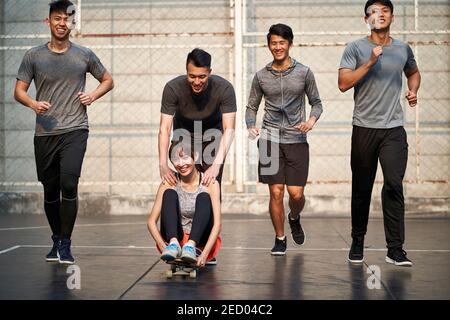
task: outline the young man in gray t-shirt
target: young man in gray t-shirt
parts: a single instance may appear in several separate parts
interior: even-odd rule
[[[406,257],[406,253],[403,249],[404,239],[404,198],[402,185],[407,163],[408,149],[406,133],[404,129],[404,116],[400,102],[402,83],[402,73],[406,75],[409,89],[405,94],[411,108],[417,104],[417,94],[420,84],[420,74],[412,51],[409,45],[390,37],[390,26],[394,19],[394,9],[390,0],[369,0],[365,6],[365,20],[372,30],[370,36],[362,38],[348,44],[343,54],[339,71],[339,88],[343,93],[354,86],[354,105],[351,157],[352,179],[352,203],[351,207],[352,225],[352,245],[347,259],[353,263],[360,263],[364,261],[363,251],[373,185],[379,160],[383,171],[384,181],[382,193],[382,202],[385,230],[388,252],[386,258],[386,262],[402,266],[411,266],[412,262]]]
[[[52,231],[53,247],[46,257],[46,261],[58,261],[65,264],[74,264],[74,259],[70,251],[72,233],[76,218],[78,202],[78,183],[88,138],[88,120],[86,108],[113,88],[113,79],[97,57],[90,49],[80,46],[69,41],[70,32],[74,25],[75,9],[73,3],[67,0],[59,0],[50,3],[49,16],[46,20],[51,32],[51,42],[30,49],[26,52],[19,68],[15,90],[15,100],[36,112],[36,121],[34,143],[36,164],[38,179],[44,186],[44,209]],[[91,93],[85,92],[86,75],[89,71],[101,84]],[[36,87],[36,100],[32,99],[27,93],[32,80]]]

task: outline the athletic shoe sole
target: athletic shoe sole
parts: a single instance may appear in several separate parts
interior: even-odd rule
[[[302,244],[298,244],[294,239],[292,233],[291,234],[291,238],[293,242],[294,246],[298,247],[302,247],[305,244],[306,240],[306,234],[304,231],[304,240]]]
[[[356,264],[359,264],[364,262],[364,258],[359,260],[358,260],[347,258],[348,262]]]
[[[388,263],[393,264],[397,266],[405,266],[409,267],[412,266],[412,262],[406,261],[402,262],[398,262],[392,259],[387,256],[386,257],[385,261]]]
[[[62,264],[66,264],[70,265],[74,264],[74,261],[63,260],[59,260],[59,263]]]
[[[181,260],[186,263],[191,264],[193,264],[197,262],[197,261],[196,257],[195,259],[191,257],[186,256],[182,257],[184,256],[181,256]]]
[[[271,252],[271,255],[276,256],[283,256],[287,253],[283,252]]]
[[[58,250],[57,252],[57,256],[54,258],[47,258],[46,256],[46,261],[49,262],[59,262],[60,258]]]
[[[46,261],[49,262],[59,262],[59,258],[57,257],[55,258],[46,258]]]
[[[163,255],[159,258],[162,260],[167,261],[165,262],[169,261],[172,261],[176,259],[176,257],[174,257],[171,255]]]

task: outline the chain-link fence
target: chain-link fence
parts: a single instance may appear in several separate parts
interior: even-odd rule
[[[162,91],[167,81],[185,72],[186,54],[197,46],[211,52],[213,73],[223,76],[235,85],[238,102],[236,138],[226,162],[223,184],[228,191],[255,192],[264,187],[257,184],[257,156],[256,142],[248,140],[244,122],[245,107],[253,74],[272,59],[266,45],[265,36],[270,25],[280,22],[291,25],[295,35],[291,56],[310,67],[315,74],[324,108],[323,116],[309,136],[311,155],[309,180],[311,193],[328,194],[348,191],[350,187],[350,141],[353,100],[351,91],[343,94],[337,88],[337,71],[345,43],[368,34],[362,16],[365,1],[347,0],[290,1],[286,0],[195,0],[135,0],[129,1],[77,0],[81,20],[71,40],[93,49],[114,77],[116,88],[89,108],[90,136],[83,168],[80,191],[116,194],[154,193],[159,182],[157,139]],[[405,188],[407,196],[449,196],[450,168],[449,23],[450,1],[403,0],[395,2],[393,37],[411,43],[423,75],[418,107],[410,109],[404,101],[409,148],[409,157]],[[13,100],[13,90],[18,67],[26,50],[49,40],[49,30],[43,21],[48,14],[48,0],[2,0],[0,4],[0,140],[0,187],[2,191],[27,191],[41,190],[36,178],[33,147],[34,113]],[[88,90],[98,85],[91,76],[87,83]],[[378,185],[383,180],[379,170],[377,178]],[[263,115],[263,103],[257,118]],[[32,85],[31,96],[35,93]]]

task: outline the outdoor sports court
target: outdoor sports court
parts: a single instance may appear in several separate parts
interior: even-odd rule
[[[18,68],[26,51],[50,40],[49,28],[43,21],[48,15],[48,0],[1,0],[0,8],[0,300],[81,300],[149,300],[158,303],[164,301],[258,300],[265,301],[340,300],[448,300],[450,296],[450,110],[449,105],[450,5],[448,0],[395,0],[395,18],[390,35],[411,46],[422,75],[418,106],[410,108],[403,94],[407,84],[404,75],[401,101],[404,111],[404,127],[408,137],[408,163],[404,179],[406,250],[414,265],[410,267],[398,267],[385,263],[386,245],[380,199],[383,177],[379,166],[375,181],[364,251],[366,260],[360,265],[349,264],[347,258],[352,239],[350,214],[352,178],[350,156],[354,99],[352,90],[341,93],[337,84],[339,61],[347,44],[370,33],[363,20],[364,1],[356,0],[127,0],[76,0],[79,21],[69,39],[94,51],[114,77],[115,88],[89,108],[89,140],[79,184],[80,206],[72,239],[75,264],[71,266],[45,262],[45,256],[51,248],[50,229],[43,210],[43,189],[37,180],[33,144],[35,114],[14,100],[13,94]],[[199,46],[212,54],[212,73],[229,80],[235,88],[237,104],[235,139],[225,162],[223,181],[222,247],[216,265],[202,268],[195,278],[175,276],[169,280],[165,275],[170,266],[161,261],[146,225],[149,210],[161,180],[158,164],[158,136],[162,90],[167,81],[186,72],[186,53]],[[266,186],[257,182],[258,151],[255,140],[248,139],[245,114],[253,76],[272,59],[266,40],[267,31],[273,23],[287,23],[294,30],[294,41],[290,55],[313,70],[323,105],[323,116],[308,136],[310,160],[305,209],[301,219],[307,242],[301,247],[294,246],[286,222],[287,256],[270,256],[274,241],[274,231],[268,211],[269,194]],[[95,88],[97,81],[88,75],[87,88]],[[257,120],[260,124],[264,106],[261,102]],[[35,95],[34,84],[28,93]]]
[[[270,256],[270,249],[273,243],[270,218],[230,214],[223,218],[223,247],[218,258],[218,264],[201,269],[196,279],[177,277],[166,279],[165,273],[169,266],[160,260],[146,227],[146,217],[80,217],[75,228],[73,250],[80,273],[80,289],[69,289],[66,282],[73,272],[67,273],[67,265],[45,262],[45,255],[50,248],[45,217],[32,215],[24,216],[0,215],[0,242],[2,246],[0,253],[0,282],[2,286],[0,299],[93,299],[222,300],[241,300],[356,299],[361,300],[447,299],[450,295],[450,276],[448,270],[450,259],[450,236],[447,231],[450,226],[448,219],[410,219],[406,221],[406,250],[415,263],[413,267],[397,267],[384,262],[386,253],[382,220],[374,219],[369,223],[369,232],[366,239],[366,260],[360,267],[347,263],[347,255],[351,241],[348,234],[349,219],[327,218],[314,218],[304,219],[304,227],[306,234],[306,244],[300,248],[292,246],[292,241],[288,238],[288,250],[285,257]],[[379,282],[372,280],[374,287],[370,290],[368,266],[376,265],[381,273],[374,275]]]

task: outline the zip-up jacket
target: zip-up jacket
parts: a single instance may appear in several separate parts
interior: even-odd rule
[[[302,143],[307,142],[306,134],[293,127],[306,121],[305,100],[305,93],[311,107],[310,117],[313,116],[319,119],[323,109],[313,72],[309,68],[293,59],[288,69],[281,71],[274,70],[271,63],[256,73],[253,80],[245,115],[247,128],[255,126],[257,113],[262,98],[264,95],[265,103],[261,137],[270,140],[281,143]]]

